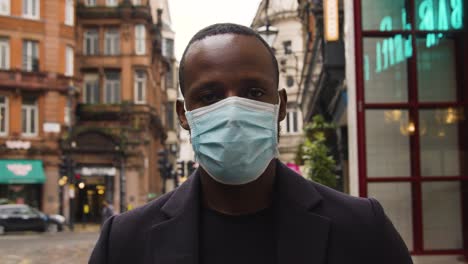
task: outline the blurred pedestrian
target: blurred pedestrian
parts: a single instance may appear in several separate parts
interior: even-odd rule
[[[106,220],[115,214],[114,211],[113,207],[110,203],[109,201],[105,200],[103,202],[102,214],[101,212],[102,217],[101,221],[102,225],[104,224]]]

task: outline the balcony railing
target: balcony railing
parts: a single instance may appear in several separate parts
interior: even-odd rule
[[[0,87],[8,89],[35,90],[57,90],[66,91],[72,80],[75,86],[79,85],[78,84],[77,80],[72,77],[67,77],[63,75],[54,73],[40,72],[28,72],[16,69],[12,70],[0,70]]]

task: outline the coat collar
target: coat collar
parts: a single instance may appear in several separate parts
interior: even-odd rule
[[[278,161],[276,185],[277,196],[278,246],[277,251],[279,264],[291,263],[302,264],[313,262],[319,264],[325,262],[325,257],[329,226],[330,221],[326,218],[314,213],[313,209],[320,204],[322,197],[310,182],[298,175]],[[152,252],[151,263],[166,264],[178,263],[183,264],[198,264],[198,251],[199,238],[198,234],[201,184],[197,170],[187,181],[178,188],[161,209],[168,216],[168,220],[153,226],[150,235],[149,251]]]

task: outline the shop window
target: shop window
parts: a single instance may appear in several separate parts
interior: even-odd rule
[[[0,69],[3,70],[8,70],[10,67],[10,50],[9,39],[5,38],[0,38]]]
[[[141,70],[137,70],[136,72],[135,70],[134,81],[134,93],[135,103],[139,104],[143,104],[146,103],[146,86],[147,80],[145,71]]]
[[[111,7],[119,6],[118,5],[118,0],[106,0],[106,6]]]
[[[84,47],[84,54],[87,55],[98,55],[99,51],[99,34],[97,29],[89,29],[85,30],[83,39],[84,41],[83,45]]]
[[[384,208],[407,244],[415,254],[463,254],[466,250],[467,232],[462,220],[468,199],[465,182],[468,178],[467,139],[468,129],[466,100],[467,72],[463,64],[466,56],[465,47],[467,35],[464,24],[466,7],[463,0],[360,0],[357,8],[361,10],[361,27],[356,27],[356,45],[361,45],[356,59],[362,63],[357,83],[359,152],[360,164],[361,196],[373,196],[380,199]],[[395,204],[401,206],[397,211]]]
[[[12,0],[0,0],[0,15],[10,15],[10,1]]]
[[[0,96],[0,136],[4,136],[8,134],[9,110],[8,103],[8,98],[5,96]]]
[[[21,114],[22,120],[22,135],[25,136],[37,136],[38,132],[38,110],[37,99],[33,97],[25,97],[23,98],[22,107],[22,116]]]
[[[65,75],[68,76],[73,76],[74,74],[74,50],[71,46],[67,46],[65,52],[65,61],[66,59],[65,68]]]
[[[146,52],[146,28],[144,24],[139,24],[135,26],[135,53],[138,55],[144,55]]]
[[[104,38],[105,43],[104,48],[104,54],[107,55],[118,55],[120,52],[120,33],[118,29],[116,28],[110,28],[106,30]]]
[[[105,88],[104,93],[105,103],[110,104],[120,103],[120,92],[121,88],[120,81],[120,72],[110,71],[105,73]]]
[[[65,24],[71,26],[75,25],[74,24],[74,0],[66,0],[65,5]]]
[[[35,72],[39,71],[39,57],[38,42],[36,41],[28,40],[24,40],[23,43],[23,70],[26,71],[31,72]]]
[[[83,102],[87,104],[96,104],[100,102],[99,78],[98,74],[91,74],[89,73],[84,75],[84,87]]]
[[[40,9],[40,0],[23,0],[22,2],[23,6],[22,7],[23,13],[23,17],[31,19],[39,19]]]

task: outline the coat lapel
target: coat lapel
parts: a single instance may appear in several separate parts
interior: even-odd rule
[[[199,201],[200,186],[198,173],[196,171],[184,184],[180,186],[164,205],[161,209],[167,216],[168,220],[153,226],[149,233],[150,240],[148,252],[150,252],[152,263],[161,264],[198,264],[198,249]]]
[[[326,263],[327,244],[330,226],[330,220],[315,213],[313,209],[319,206],[322,198],[312,184],[300,176],[291,171],[278,161],[277,178],[277,189],[278,195],[277,200],[278,246],[278,263],[283,264],[289,263],[302,264],[310,263],[319,264]]]

